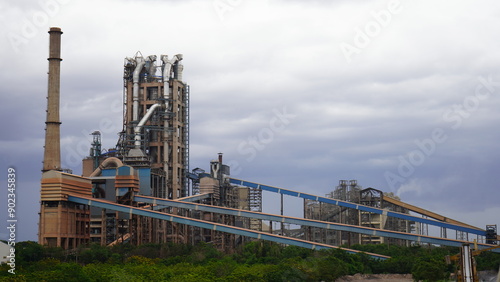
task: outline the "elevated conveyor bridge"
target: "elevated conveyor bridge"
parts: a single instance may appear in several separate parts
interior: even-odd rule
[[[290,245],[294,245],[311,249],[340,248],[331,245],[254,230],[171,214],[157,211],[167,207],[242,217],[313,227],[328,230],[344,231],[375,236],[408,240],[414,242],[459,247],[466,243],[473,243],[467,241],[421,235],[374,228],[286,216],[277,215],[259,212],[194,203],[199,200],[209,198],[208,194],[202,194],[189,197],[185,199],[170,200],[139,195],[135,195],[133,201],[139,203],[145,203],[149,209],[129,206],[103,200],[74,195],[68,195],[69,201],[90,206],[122,212],[128,214],[160,219],[176,223],[264,240]],[[435,220],[386,210],[314,195],[237,179],[231,177],[230,184],[260,189],[271,192],[339,206],[403,219],[475,234],[479,236],[485,236],[485,230],[453,220]],[[478,243],[480,249],[490,248],[495,245]],[[383,259],[388,257],[376,254],[368,254],[373,257]],[[342,248],[351,254],[359,251]],[[410,210],[415,210],[418,208],[411,205]],[[432,214],[432,218],[437,218],[438,214]],[[494,252],[500,252],[497,248]]]
[[[353,225],[330,222],[286,216],[277,215],[265,213],[208,205],[164,199],[162,199],[146,196],[134,196],[135,201],[152,204],[153,206],[160,205],[158,206],[181,208],[214,213],[238,216],[291,224],[321,228],[329,230],[345,231],[375,236],[402,239],[422,243],[460,247],[465,243],[469,243],[468,241],[449,239],[394,231]],[[488,248],[492,245],[486,244],[477,244],[483,248]]]
[[[68,201],[89,206],[112,210],[125,213],[131,215],[136,215],[165,220],[176,223],[188,225],[207,229],[217,231],[244,236],[257,239],[270,241],[283,244],[298,246],[315,250],[339,248],[340,247],[293,238],[272,234],[260,231],[251,230],[222,224],[165,213],[157,211],[124,205],[99,199],[68,195]],[[372,257],[380,259],[385,259],[390,258],[387,256],[370,253],[366,253]],[[352,254],[356,253],[360,253],[360,251],[345,248],[341,248],[347,252]]]
[[[253,188],[261,189],[261,190],[305,199],[353,209],[373,213],[417,222],[450,229],[482,236],[486,236],[486,231],[482,229],[468,225],[455,221],[442,221],[425,218],[408,214],[390,211],[373,207],[325,197],[317,196],[310,194],[277,187],[257,183],[234,178],[230,178],[229,180],[231,184]]]

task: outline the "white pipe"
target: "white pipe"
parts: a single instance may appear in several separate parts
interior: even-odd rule
[[[162,55],[161,58],[164,64],[163,67],[163,81],[169,81],[170,79],[172,68],[173,65],[183,59],[183,55],[181,54],[177,54],[176,56],[175,54],[171,60],[168,59],[168,55]]]
[[[154,77],[156,72],[156,64],[157,56],[155,55],[151,55],[146,58],[146,62],[149,62],[148,70],[147,70],[150,76]]]
[[[161,60],[163,61],[162,72],[163,79],[164,85],[163,97],[165,100],[165,111],[168,112],[169,110],[169,101],[168,103],[169,95],[169,81],[171,76],[172,66],[178,61],[182,60],[182,54],[177,54],[170,60],[168,59],[168,55],[162,55]],[[163,157],[163,162],[164,170],[168,173],[168,162],[170,157],[168,141],[169,137],[169,134],[167,129],[169,125],[166,117],[164,123],[164,139],[163,150],[164,148]],[[173,198],[176,198],[175,194]]]
[[[182,61],[178,61],[176,65],[174,65],[174,78],[180,81],[182,81],[182,76],[183,68],[184,68],[181,62]]]
[[[110,165],[114,164],[116,167],[120,167],[124,165],[123,164],[121,160],[115,157],[110,157],[106,159],[99,165],[99,167],[88,177],[93,177],[98,176],[100,175],[102,170]]]
[[[134,129],[135,138],[133,139],[135,140],[134,142],[135,148],[140,149],[141,139],[140,133],[142,128],[144,125],[149,119],[156,109],[162,105],[158,104],[154,104],[149,108],[147,112],[143,117],[139,123]]]
[[[145,64],[145,60],[141,57],[137,57],[136,60],[137,65],[133,73],[133,115],[132,120],[137,122],[138,118],[139,100],[139,76]]]

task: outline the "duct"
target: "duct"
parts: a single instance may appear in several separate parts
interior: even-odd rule
[[[178,61],[174,66],[174,78],[180,81],[182,81],[182,76],[183,68],[184,68],[181,62],[182,61]]]
[[[135,138],[133,139],[135,140],[134,143],[136,149],[140,149],[141,139],[141,135],[140,137],[141,130],[145,123],[149,120],[151,116],[157,108],[161,106],[160,104],[154,104],[149,108],[147,112],[143,117],[139,123],[134,129]]]
[[[139,76],[145,64],[144,58],[140,57],[136,57],[136,62],[137,64],[135,69],[133,73],[133,121],[137,121],[138,120],[139,100]]]
[[[181,54],[177,54],[176,56],[175,54],[171,60],[168,59],[168,55],[161,55],[161,59],[163,62],[163,81],[169,81],[171,76],[172,68],[172,66],[179,62],[183,59],[183,55]]]
[[[172,66],[176,63],[182,60],[182,54],[173,55],[173,59],[169,60],[168,55],[161,55],[161,59],[163,63],[162,68],[162,72],[164,87],[163,97],[165,101],[165,110],[167,113],[170,111],[169,100],[169,81],[171,76]],[[167,116],[164,121],[164,147],[164,170],[168,172],[168,164],[170,157],[168,142],[169,137],[168,134],[169,134],[167,129],[169,126]]]
[[[145,65],[147,69],[148,75],[153,79],[156,73],[156,64],[157,56],[155,55],[151,55],[147,57],[146,61],[146,65]]]
[[[123,166],[123,164],[121,160],[115,157],[110,157],[106,159],[99,165],[99,167],[88,177],[95,177],[100,175],[102,171],[102,169],[106,168],[111,165],[116,165],[114,166],[119,167]]]

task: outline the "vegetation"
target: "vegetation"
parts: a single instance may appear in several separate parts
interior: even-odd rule
[[[363,253],[352,255],[337,249],[317,251],[291,246],[286,247],[267,242],[256,241],[248,243],[232,254],[223,254],[208,244],[199,244],[195,246],[176,244],[148,244],[136,247],[128,244],[109,247],[90,245],[68,253],[60,248],[48,248],[33,242],[20,242],[16,244],[16,275],[8,273],[8,265],[0,265],[0,281],[333,281],[341,276],[354,274],[411,273],[416,280],[437,281],[446,279],[454,270],[454,265],[445,265],[444,256],[459,253],[458,248],[443,247],[439,248],[420,246],[405,247],[384,245],[359,245],[351,247],[366,252],[371,252],[392,256],[387,260],[376,260]],[[487,252],[477,258],[479,270],[498,270],[500,263],[500,254]]]

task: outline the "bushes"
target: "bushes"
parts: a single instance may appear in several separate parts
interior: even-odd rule
[[[480,255],[476,257],[478,271],[487,270],[498,270],[500,267],[500,253],[486,252],[484,252],[480,254]]]
[[[110,248],[96,244],[91,244],[89,248],[80,248],[78,262],[85,264],[94,263],[103,263],[107,261],[111,256],[112,254]]]
[[[414,280],[417,281],[438,281],[447,279],[449,277],[449,273],[446,272],[447,267],[444,261],[433,258],[427,257],[422,258],[418,258],[414,265],[411,272]]]
[[[386,260],[376,260],[363,253],[352,255],[338,249],[315,251],[293,246],[284,247],[276,244],[256,240],[243,246],[235,254],[225,255],[209,244],[203,243],[194,246],[175,244],[150,244],[139,246],[121,245],[108,248],[97,245],[90,245],[69,253],[59,248],[51,248],[43,247],[33,242],[20,242],[18,251],[19,263],[16,268],[15,278],[4,270],[0,275],[0,281],[167,281],[332,281],[347,274],[412,273],[415,279],[431,281],[445,279],[452,270],[453,266],[444,265],[444,255],[459,253],[458,248],[443,248],[412,246],[408,247],[381,245],[359,245],[355,247],[361,250],[389,255],[393,258]],[[485,253],[478,257],[478,269],[497,269],[500,262],[500,253]],[[0,265],[0,270],[7,269]]]

